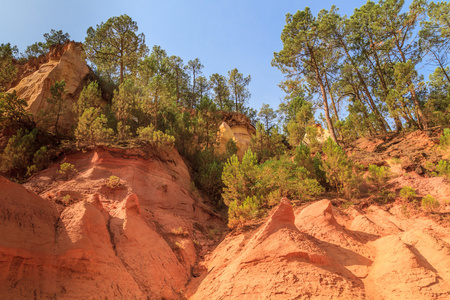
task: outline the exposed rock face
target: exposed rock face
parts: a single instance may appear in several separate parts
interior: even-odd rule
[[[361,299],[366,296],[362,282],[342,265],[333,260],[314,238],[300,231],[295,225],[295,219],[291,204],[286,198],[271,214],[266,223],[251,236],[247,237],[243,234],[227,237],[213,253],[207,263],[208,272],[205,278],[198,287],[191,299],[244,299],[248,298],[267,299],[302,299],[306,298],[327,299],[335,298],[350,299]]]
[[[324,143],[330,135],[329,131],[328,130],[323,128],[320,124],[314,124],[313,127],[317,128],[317,134],[316,138],[319,143]],[[310,144],[310,137],[306,134],[303,141],[308,145]]]
[[[173,299],[180,298],[191,275],[191,271],[197,260],[214,241],[207,237],[209,229],[224,226],[219,219],[190,192],[190,178],[188,170],[181,158],[175,151],[166,154],[167,160],[156,159],[139,150],[130,151],[101,149],[95,152],[79,153],[68,156],[65,161],[74,165],[79,173],[69,181],[61,181],[56,173],[59,163],[34,177],[26,186],[40,194],[33,193],[21,186],[0,177],[0,289],[4,298],[11,299],[50,298],[114,298]],[[106,186],[110,175],[119,176],[122,185],[115,188]],[[66,195],[70,195],[70,200],[62,199]],[[61,201],[68,201],[67,205],[60,205]]]
[[[357,139],[347,150],[347,154],[352,155],[353,159],[361,163],[366,166],[370,164],[383,165],[387,166],[391,162],[393,158],[397,158],[400,171],[404,170],[408,172],[420,169],[428,169],[427,162],[435,163],[440,160],[450,158],[450,153],[443,151],[436,147],[443,130],[440,128],[432,128],[427,131],[417,131],[401,134],[392,133],[388,135],[379,138],[375,137]]]
[[[236,144],[238,148],[237,156],[243,157],[248,148],[250,144],[251,136],[255,134],[255,128],[250,124],[250,120],[244,114],[238,113],[225,112],[221,112],[223,119],[223,121],[219,128],[218,137],[219,145],[217,151],[218,153],[222,154],[226,153],[226,145],[231,138]]]
[[[450,235],[448,230],[427,219],[417,218],[412,221],[394,213],[400,211],[395,208],[389,213],[376,206],[370,207],[370,213],[364,214],[353,208],[342,211],[333,208],[329,200],[321,200],[295,212],[286,198],[271,214],[264,225],[252,233],[229,235],[214,251],[204,264],[206,268],[201,279],[191,282],[188,291],[193,299],[246,299],[251,298],[268,299],[450,299],[450,281],[449,277],[450,263]]]
[[[28,109],[32,114],[36,114],[40,110],[46,107],[46,103],[45,99],[51,96],[50,89],[53,84],[57,81],[65,80],[67,92],[66,101],[75,102],[85,84],[90,71],[85,61],[82,57],[81,43],[69,42],[61,46],[55,48],[47,55],[45,63],[41,64],[35,72],[21,79],[19,83],[7,92],[16,91],[18,97],[27,101],[28,105]]]

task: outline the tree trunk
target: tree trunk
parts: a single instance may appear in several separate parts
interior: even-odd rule
[[[316,79],[320,87],[323,100],[325,117],[327,122],[328,129],[331,137],[335,143],[339,145],[338,141],[336,137],[333,125],[330,117],[327,99],[325,88],[319,73],[319,71],[317,67],[315,67]]]
[[[425,129],[425,131],[428,127],[428,121],[421,108],[420,103],[417,96],[414,87],[413,89],[413,84],[411,79],[407,81],[410,88],[409,88],[415,107],[420,130],[421,129]],[[398,40],[396,36],[395,35],[396,45],[398,50],[402,58],[403,63],[407,63],[407,61],[404,53],[401,48]]]
[[[331,137],[335,143],[339,144],[335,134],[334,128],[329,114],[329,110],[327,101],[326,92],[322,83],[319,83],[321,90],[324,106],[324,110],[327,123],[329,132]]]
[[[237,89],[237,85],[235,82],[234,87],[235,103],[236,108],[236,112],[238,112],[238,100]]]
[[[339,118],[335,103],[334,98],[331,91],[331,88],[330,88],[326,72],[325,74],[325,79],[326,85],[330,95],[330,100],[331,98],[332,105],[336,118],[337,121],[339,121]]]
[[[356,98],[360,103],[363,109],[364,119],[365,117],[365,123],[369,131],[369,134],[372,136],[376,131],[373,125],[370,121],[369,116],[367,111],[366,106],[362,101],[359,94],[358,89],[352,85],[352,88],[356,97]]]
[[[403,128],[400,118],[399,119],[398,115],[394,115],[393,117],[396,127],[396,133],[397,133],[401,132]]]
[[[419,124],[422,127],[420,128],[425,130],[428,129],[428,121],[421,108],[420,103],[413,87],[412,86],[412,82],[410,82],[410,92],[415,106],[416,112],[418,116]]]
[[[192,90],[191,103],[191,109],[193,109],[194,100],[195,94],[195,70],[193,70],[193,86]]]
[[[312,63],[312,67],[314,68],[315,76],[320,88],[323,100],[325,116],[327,123],[329,133],[334,142],[339,145],[338,141],[336,137],[333,125],[330,117],[328,105],[326,92],[325,88],[316,59],[314,51],[313,52],[311,48],[308,48]]]
[[[370,92],[367,87],[366,83],[364,79],[359,71],[359,69],[348,51],[348,50],[341,37],[339,36],[338,35],[338,39],[341,45],[345,52],[347,57],[350,61],[353,67],[356,72],[361,84],[363,88],[363,91],[369,101],[372,110],[377,118],[379,125],[385,133],[387,130],[385,124],[384,119],[378,110],[371,96]]]
[[[124,79],[124,67],[123,58],[121,55],[120,62],[120,84],[122,84]]]
[[[445,68],[442,63],[438,56],[433,52],[431,51],[435,57],[438,62],[439,66],[443,73],[449,83],[450,83],[450,79],[449,76],[446,71]]]
[[[176,102],[178,106],[179,103],[180,96],[179,87],[179,71],[180,70],[176,69],[176,86],[177,94],[177,98]]]

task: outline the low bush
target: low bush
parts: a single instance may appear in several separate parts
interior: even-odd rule
[[[67,180],[74,176],[77,172],[77,171],[74,165],[66,162],[66,163],[61,164],[59,169],[58,172],[64,180]]]
[[[379,204],[386,204],[391,202],[394,201],[396,194],[393,192],[383,189],[382,190],[378,192],[378,194],[374,197],[374,201]]]
[[[146,127],[141,127],[137,129],[138,139],[144,142],[148,143],[157,149],[167,149],[173,146],[175,142],[175,138],[172,136],[164,133],[161,131],[153,129],[155,128],[151,125]]]
[[[222,179],[222,173],[224,164],[222,159],[214,153],[214,149],[206,149],[199,152],[197,156],[195,166],[198,168],[194,174],[194,180],[196,185],[201,190],[212,200],[219,201],[223,186]]]
[[[416,192],[414,188],[408,186],[404,186],[400,191],[400,197],[407,201],[413,201],[416,196]]]
[[[233,155],[237,154],[238,150],[239,150],[236,143],[233,139],[229,139],[227,143],[226,144],[226,156],[229,157],[233,156]]]
[[[174,235],[185,236],[185,237],[189,236],[189,232],[187,230],[183,230],[183,229],[181,226],[177,228],[172,228],[170,232],[170,233]]]
[[[428,195],[423,198],[422,199],[421,204],[423,209],[430,212],[433,211],[434,211],[438,208],[440,204],[439,203],[435,198],[430,195]]]
[[[389,179],[390,173],[389,174],[389,169],[383,166],[371,165],[369,165],[368,169],[369,173],[367,179],[368,182],[373,184],[375,185],[377,189],[379,189],[385,185]]]
[[[63,197],[62,202],[64,205],[68,205],[70,204],[71,196],[68,194],[67,194]]]
[[[450,164],[449,162],[444,160],[440,160],[436,166],[436,170],[438,175],[450,179]]]
[[[0,172],[7,173],[10,177],[21,178],[25,177],[27,172],[27,167],[32,165],[32,160],[36,145],[37,128],[29,132],[25,130],[19,129],[16,135],[12,136],[9,140],[6,147],[0,157]]]
[[[321,170],[326,174],[326,181],[342,195],[347,199],[356,198],[359,194],[359,187],[361,180],[361,166],[356,164],[349,158],[348,158],[343,149],[330,138],[328,138],[324,144],[322,149],[325,157],[322,162]]]
[[[236,200],[232,201],[229,206],[228,215],[229,221],[228,226],[231,228],[237,227],[236,226],[244,223],[248,220],[252,220],[258,217],[260,213],[260,204],[257,198],[255,196],[251,197],[247,197],[240,206]]]
[[[120,178],[116,176],[112,175],[111,175],[108,180],[107,182],[107,186],[110,188],[116,188],[120,186],[121,185]]]
[[[440,139],[440,143],[439,143],[441,148],[448,148],[450,145],[450,130],[449,128],[445,128],[442,135],[441,135]]]
[[[304,201],[311,199],[325,190],[319,183],[305,168],[297,163],[287,156],[282,156],[278,159],[271,159],[266,161],[262,164],[258,165],[256,155],[249,149],[244,156],[241,163],[235,155],[230,158],[225,165],[222,176],[224,187],[222,195],[224,202],[229,208],[229,226],[232,227],[241,224],[246,220],[251,219],[278,204],[282,197],[287,197],[290,199],[298,199]]]
[[[315,156],[311,156],[310,148],[303,144],[296,147],[295,153],[294,160],[296,164],[303,167],[308,171],[308,175],[315,179],[323,185],[325,185],[326,179],[326,175],[322,169],[322,161],[320,157],[319,153],[316,152]]]

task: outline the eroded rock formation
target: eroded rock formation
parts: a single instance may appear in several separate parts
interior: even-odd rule
[[[251,139],[251,136],[255,134],[255,128],[251,124],[249,118],[243,114],[239,113],[231,112],[221,112],[223,121],[219,128],[218,137],[218,141],[219,143],[218,148],[216,151],[221,154],[226,154],[226,145],[230,139],[234,141],[238,149],[237,155],[242,158],[249,147]]]
[[[47,298],[127,298],[173,299],[181,297],[197,260],[214,241],[209,231],[224,225],[191,191],[191,177],[181,158],[175,151],[167,154],[167,160],[146,155],[142,150],[129,151],[101,149],[95,152],[79,153],[67,157],[65,161],[74,165],[78,171],[77,175],[68,181],[61,181],[57,173],[57,164],[34,177],[26,186],[38,194],[34,193],[21,186],[0,177],[0,190],[2,194],[0,206],[0,288],[3,297],[12,299]],[[120,186],[108,187],[108,180],[111,175],[118,176],[121,182]]]
[[[69,42],[54,48],[46,55],[45,63],[39,64],[38,69],[31,74],[25,70],[21,72],[25,75],[18,84],[11,88],[8,92],[16,91],[18,97],[27,101],[28,105],[28,109],[31,113],[35,114],[46,106],[45,99],[51,96],[50,89],[54,82],[64,80],[66,83],[67,95],[66,99],[73,102],[76,101],[86,82],[86,79],[91,72],[85,60],[82,56],[82,48],[81,43]]]
[[[265,223],[258,229],[253,232],[231,234],[218,246],[205,262],[205,270],[201,279],[191,282],[188,291],[193,299],[244,299],[248,298],[269,299],[445,299],[450,297],[450,281],[449,277],[450,263],[450,237],[448,229],[426,218],[406,219],[395,206],[390,213],[377,206],[370,207],[369,213],[365,214],[353,207],[343,211],[334,208],[329,200],[323,200],[294,211],[286,198],[272,212]]]

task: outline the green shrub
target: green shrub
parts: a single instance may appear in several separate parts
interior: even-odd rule
[[[307,126],[306,129],[306,134],[304,138],[305,143],[306,142],[313,153],[320,151],[322,145],[321,144],[318,139],[319,135],[319,129],[315,126]]]
[[[379,167],[375,165],[369,165],[368,169],[369,173],[367,180],[370,183],[374,184],[377,188],[378,189],[385,185],[389,179],[390,174],[389,173],[389,169],[385,167],[381,166]]]
[[[265,211],[278,204],[282,197],[287,197],[290,199],[308,200],[324,191],[323,187],[310,174],[304,167],[297,164],[288,156],[282,156],[278,159],[271,159],[266,161],[262,164],[258,165],[256,155],[250,150],[248,150],[240,163],[236,155],[231,157],[225,165],[222,175],[222,179],[224,183],[224,187],[222,195],[224,202],[229,208],[230,226],[232,227],[243,223],[246,218],[252,218],[256,215]]]
[[[112,175],[111,175],[108,180],[107,182],[107,186],[111,188],[116,188],[120,186],[121,185],[120,178],[116,176]]]
[[[6,147],[0,157],[0,172],[8,173],[10,177],[22,178],[26,175],[28,166],[32,165],[32,158],[35,150],[36,142],[37,128],[29,132],[25,130],[19,129],[16,135],[12,136],[9,140]]]
[[[256,128],[256,133],[252,137],[250,143],[250,147],[257,157],[257,162],[262,163],[270,159],[279,157],[285,153],[286,147],[283,143],[283,137],[278,131],[278,127],[272,127],[269,132],[265,129],[263,124],[258,122]]]
[[[326,181],[341,194],[348,199],[353,198],[359,195],[359,186],[361,179],[361,175],[360,166],[354,164],[352,160],[347,157],[343,149],[338,145],[329,137],[325,142],[323,146],[323,151],[325,158],[323,159],[321,169],[326,173]]]
[[[228,214],[228,218],[229,222],[228,225],[231,229],[239,225],[243,224],[248,220],[252,220],[258,217],[260,204],[256,197],[247,197],[240,206],[236,200],[231,202],[229,207]]]
[[[401,164],[402,163],[401,159],[397,157],[393,157],[392,160],[393,163],[397,164]]]
[[[151,125],[146,127],[141,127],[137,129],[138,138],[142,141],[148,143],[157,149],[166,149],[172,147],[175,142],[175,138],[172,136],[164,133],[161,131],[153,129],[155,128]]]
[[[436,166],[436,170],[439,175],[450,179],[450,164],[449,162],[444,160],[440,160]]]
[[[185,247],[179,242],[175,242],[174,245],[174,249],[177,250],[184,250]]]
[[[42,146],[38,151],[36,151],[33,157],[33,162],[36,166],[37,170],[42,170],[46,168],[50,165],[51,161],[49,152],[46,146]]]
[[[267,201],[268,196],[275,191],[279,191],[281,196],[274,205],[278,204],[281,197],[286,197],[290,199],[308,200],[317,195],[323,192],[323,188],[313,176],[304,167],[292,162],[290,158],[286,156],[282,156],[277,160],[269,160],[258,167],[256,181],[254,188],[255,194],[261,199],[265,199],[261,204],[271,207]]]
[[[400,197],[407,201],[412,201],[416,196],[416,192],[414,188],[408,186],[404,186],[400,191]]]
[[[17,179],[20,181],[33,174],[48,167],[51,163],[51,159],[55,152],[54,150],[48,150],[47,146],[41,146],[52,141],[46,135],[39,132],[37,128],[35,128],[30,131],[19,129],[16,134],[10,138],[4,150],[0,155],[0,171],[13,180]]]
[[[206,149],[198,153],[195,165],[198,168],[194,174],[194,179],[195,183],[202,191],[208,195],[210,199],[214,199],[215,201],[219,201],[223,186],[222,179],[222,174],[224,165],[220,158],[214,153],[214,149]]]
[[[326,180],[326,175],[322,169],[322,161],[318,152],[314,157],[311,157],[311,153],[309,147],[303,144],[302,144],[297,147],[295,152],[294,161],[298,166],[302,166],[308,171],[308,175],[315,179],[320,183],[324,184]]]
[[[237,154],[238,150],[237,144],[236,143],[233,139],[229,139],[226,145],[226,155],[228,158],[236,154]]]
[[[63,197],[62,202],[64,205],[68,205],[70,203],[71,197],[69,194],[67,194]]]
[[[77,172],[77,171],[74,165],[66,162],[66,163],[61,164],[59,169],[58,172],[64,180],[67,180],[74,176]]]
[[[442,135],[441,134],[440,141],[440,147],[445,149],[446,148],[450,146],[450,130],[449,128],[445,128]]]
[[[432,211],[436,210],[439,206],[440,205],[438,201],[433,197],[430,195],[428,195],[423,198],[422,199],[421,204],[423,209],[427,211]]]
[[[33,175],[34,173],[38,172],[38,170],[36,166],[37,165],[30,165],[32,166],[27,166],[27,171],[26,176],[28,177]]]
[[[374,197],[374,201],[378,203],[379,204],[386,204],[391,202],[394,201],[396,195],[394,194],[396,193],[386,190],[382,189],[384,190],[379,191],[377,195]]]
[[[189,232],[186,230],[185,230],[180,226],[177,228],[172,228],[170,231],[170,233],[174,235],[178,235],[182,236],[187,237],[189,236]]]
[[[25,111],[28,105],[26,101],[22,99],[18,99],[17,95],[15,91],[12,93],[0,93],[0,128],[18,124],[25,125],[31,124],[31,114]]]
[[[281,198],[282,198],[282,194],[281,190],[277,189],[279,190],[275,190],[269,193],[266,198],[267,204],[270,207],[272,207],[278,204],[279,203]]]
[[[79,144],[93,145],[95,148],[99,142],[106,142],[110,140],[114,133],[112,129],[107,127],[107,120],[106,116],[100,113],[100,109],[92,107],[85,109],[78,119],[78,124],[75,133],[76,138]]]
[[[257,168],[257,156],[249,149],[245,154],[241,163],[236,155],[233,155],[227,162],[224,167],[222,175],[222,180],[225,187],[224,187],[222,196],[225,204],[229,206],[233,201],[237,201],[237,206],[241,205],[247,196],[253,196],[253,188],[256,182]]]

